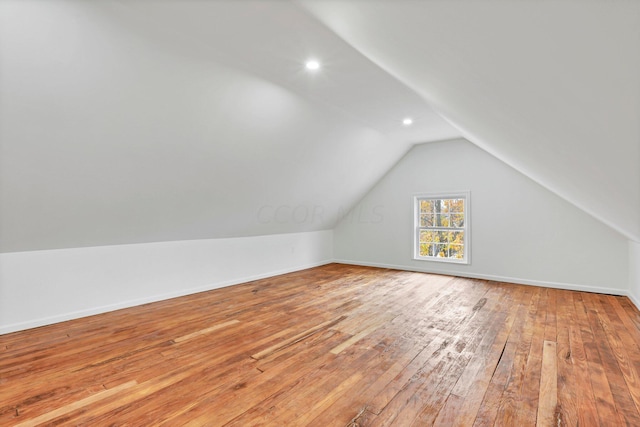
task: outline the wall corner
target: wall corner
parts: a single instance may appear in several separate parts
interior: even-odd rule
[[[628,296],[638,309],[640,310],[640,243],[629,239],[629,275]]]

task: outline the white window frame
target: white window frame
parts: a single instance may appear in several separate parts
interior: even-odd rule
[[[415,260],[430,261],[461,264],[471,264],[470,250],[471,244],[470,220],[471,216],[470,201],[470,191],[460,191],[462,192],[417,194],[413,197],[414,236],[413,243],[413,252]],[[464,226],[459,228],[464,234],[464,251],[463,259],[447,258],[443,258],[431,256],[421,256],[419,239],[421,230],[428,229],[438,229],[430,227],[420,227],[420,201],[425,199],[464,199]],[[451,230],[451,228],[446,228],[446,230]]]

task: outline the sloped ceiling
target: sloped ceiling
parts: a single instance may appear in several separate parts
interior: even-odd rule
[[[465,137],[546,187],[630,238],[640,241],[640,2],[623,0],[493,1],[372,1],[306,1],[301,3],[324,23],[366,56],[413,89],[463,132]]]
[[[381,69],[293,3],[277,1],[119,1],[3,0],[0,4],[0,47],[1,239],[3,252],[189,239],[233,237],[328,229],[415,143],[459,136],[459,132],[434,112],[423,99]],[[322,71],[312,76],[304,71],[304,61],[312,55],[323,63]],[[415,116],[415,125],[405,129],[400,123],[405,114]]]
[[[620,1],[378,1],[374,0],[310,1],[144,1],[2,0],[0,4],[0,248],[3,252],[201,238],[232,237],[328,229],[414,144],[463,136],[632,239],[640,239],[640,2]],[[305,73],[303,62],[312,55],[323,62],[321,73]],[[405,129],[399,124],[404,115],[415,117],[414,126]]]

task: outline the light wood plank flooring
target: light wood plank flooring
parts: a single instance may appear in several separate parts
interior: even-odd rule
[[[628,298],[381,269],[332,264],[323,267],[17,333],[0,336],[0,425],[23,426],[41,425],[292,426],[474,426],[640,426],[640,314]]]

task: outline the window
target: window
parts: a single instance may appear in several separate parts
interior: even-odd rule
[[[463,263],[468,264],[470,259],[469,254],[470,241],[469,224],[469,192],[444,195],[423,195],[414,197],[415,213],[415,234],[414,259]]]

